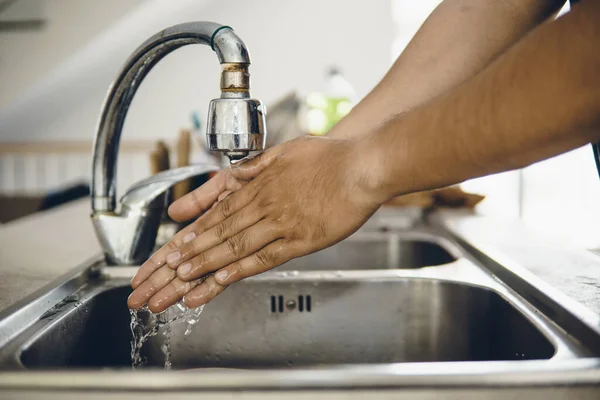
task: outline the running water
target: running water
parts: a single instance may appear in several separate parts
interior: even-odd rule
[[[131,318],[130,325],[132,334],[131,351],[132,368],[137,369],[146,364],[147,360],[141,356],[141,350],[145,342],[160,332],[163,326],[162,332],[165,337],[161,350],[165,356],[164,369],[171,369],[172,365],[171,345],[172,343],[173,325],[177,323],[182,323],[186,324],[184,335],[191,333],[193,325],[197,323],[200,315],[203,311],[204,305],[194,309],[188,309],[181,301],[161,313],[155,314],[149,311],[146,307],[136,310],[130,310]]]
[[[172,324],[168,324],[165,329],[164,334],[165,338],[161,349],[165,357],[164,364],[164,370],[168,370],[172,369],[172,364],[171,360],[172,356],[171,348],[172,328]]]

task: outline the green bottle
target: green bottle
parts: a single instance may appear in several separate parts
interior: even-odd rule
[[[322,92],[313,92],[307,95],[306,100],[306,125],[308,134],[313,135],[320,136],[324,135],[351,110],[355,103],[356,94],[351,84],[344,78],[339,69],[335,67],[331,67],[326,74],[324,89]]]

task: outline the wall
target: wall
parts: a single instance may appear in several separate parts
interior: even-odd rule
[[[389,66],[389,53],[392,37],[392,26],[388,2],[372,2],[333,0],[325,2],[314,0],[287,2],[268,0],[253,2],[234,0],[216,1],[180,0],[175,8],[172,2],[146,1],[92,41],[33,88],[20,96],[0,112],[0,136],[1,140],[60,139],[91,139],[105,91],[126,57],[141,41],[164,26],[191,20],[214,20],[231,25],[249,46],[252,57],[252,94],[268,104],[294,88],[305,91],[319,84],[325,67],[336,61],[362,96],[367,93]],[[189,126],[191,109],[199,109],[203,116],[209,100],[219,95],[218,82],[219,67],[216,58],[208,48],[192,46],[178,50],[159,63],[142,85],[134,101],[127,119],[124,136],[128,138],[158,138],[171,137],[183,126]]]
[[[4,31],[0,33],[0,107],[6,106],[20,94],[62,62],[117,19],[140,4],[144,0],[106,0],[100,1],[62,0],[22,0],[15,3],[4,12],[8,14],[15,8],[40,7],[45,24],[42,30],[20,31]]]

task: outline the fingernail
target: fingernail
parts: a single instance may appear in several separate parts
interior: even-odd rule
[[[197,235],[193,232],[189,232],[182,238],[183,243],[187,243],[193,240],[196,236]]]
[[[133,309],[137,309],[139,306],[138,302],[132,300],[133,293],[131,293],[128,297],[127,302],[128,306]]]
[[[130,286],[134,289],[136,289],[139,284],[141,283],[138,274],[136,273],[132,278],[130,284]]]
[[[183,276],[185,276],[189,274],[192,268],[192,267],[191,263],[186,263],[182,265],[177,269],[177,271],[178,275]]]
[[[219,270],[215,275],[215,279],[222,282],[225,281],[228,276],[228,271],[226,270]]]
[[[149,302],[148,303],[148,308],[154,313],[158,313],[164,311],[167,307],[162,308],[162,304],[168,299],[164,298],[160,298],[162,299],[153,299]]]
[[[169,254],[168,254],[166,259],[169,264],[172,264],[177,262],[181,258],[181,254],[179,251],[175,251]]]

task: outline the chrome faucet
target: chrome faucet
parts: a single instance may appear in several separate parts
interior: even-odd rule
[[[220,83],[221,97],[210,102],[207,123],[207,145],[210,150],[223,152],[232,162],[245,158],[250,152],[263,150],[266,136],[265,125],[266,108],[259,100],[251,99],[249,94],[250,78],[249,71],[250,59],[246,46],[230,27],[211,22],[190,22],[167,28],[148,39],[131,55],[109,89],[102,109],[97,127],[94,147],[91,191],[92,219],[96,233],[109,264],[139,264],[148,258],[154,247],[157,233],[166,202],[166,194],[170,187],[183,180],[220,169],[217,165],[205,164],[173,169],[155,175],[133,185],[121,199],[121,210],[116,210],[116,175],[118,151],[123,124],[130,104],[144,77],[164,56],[181,46],[198,43],[208,45],[215,51],[222,68]]]

